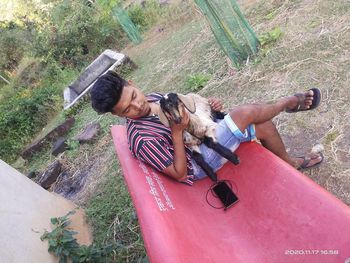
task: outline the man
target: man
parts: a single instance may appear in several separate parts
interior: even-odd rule
[[[183,144],[183,132],[189,124],[189,117],[187,113],[178,125],[170,119],[170,128],[165,127],[159,120],[158,115],[160,110],[159,101],[162,95],[155,93],[146,96],[130,81],[126,81],[114,72],[110,71],[98,79],[91,90],[92,107],[100,114],[109,112],[113,114],[127,119],[127,131],[129,147],[134,156],[147,163],[157,170],[183,183],[192,184],[194,180],[200,179],[206,176],[191,158],[191,151]],[[299,93],[292,96],[284,97],[273,103],[265,104],[250,104],[238,106],[229,112],[219,123],[216,133],[218,142],[234,151],[240,143],[257,139],[261,141],[262,145],[279,157],[298,169],[308,169],[319,165],[323,160],[323,156],[319,154],[309,153],[304,157],[290,157],[287,152],[279,134],[271,119],[283,111],[292,112],[304,111],[316,108],[320,102],[321,94],[318,89],[313,89],[303,93]],[[227,161],[202,143],[201,151],[204,158],[212,167],[215,172]],[[222,111],[222,104],[219,100],[212,98],[208,100],[214,111]]]

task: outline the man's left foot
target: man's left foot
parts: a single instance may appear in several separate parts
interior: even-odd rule
[[[293,96],[291,100],[290,104],[285,111],[289,113],[293,113],[301,111],[305,111],[315,109],[320,104],[321,98],[321,92],[318,88],[313,88],[304,93],[298,93]]]

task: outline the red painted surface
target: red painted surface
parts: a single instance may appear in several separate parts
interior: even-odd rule
[[[208,189],[212,183],[209,179],[198,181],[192,186],[183,185],[157,173],[133,158],[128,149],[125,127],[115,125],[112,129],[113,139],[128,187],[137,212],[148,256],[152,263],[205,263],[209,262],[218,263],[251,263],[286,263],[290,262],[313,263],[344,263],[350,256],[350,208],[324,189],[256,143],[243,143],[237,151],[241,161],[238,167],[228,163],[219,172],[219,178],[229,180],[233,183],[233,187],[240,200],[237,204],[226,211],[214,209],[207,204],[205,197]],[[219,205],[219,201],[209,198],[214,205]]]

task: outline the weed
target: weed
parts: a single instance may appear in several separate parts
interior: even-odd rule
[[[79,149],[80,144],[79,141],[73,139],[69,139],[67,140],[68,150],[68,157],[72,158],[77,152]]]
[[[138,28],[141,32],[143,32],[150,28],[158,19],[164,12],[163,10],[155,0],[147,0],[149,1],[145,1],[143,8],[140,4],[135,4],[130,6],[127,11],[129,16],[131,20]]]
[[[188,89],[192,92],[196,92],[203,88],[207,83],[210,79],[210,77],[211,76],[199,73],[198,73],[196,74],[192,74],[187,77],[187,81],[186,82]]]
[[[336,139],[339,135],[340,134],[339,131],[335,130],[327,134],[325,138],[324,137],[324,142],[325,144],[329,144],[336,140]]]
[[[75,211],[70,211],[64,216],[55,218],[51,218],[51,222],[54,228],[51,232],[45,231],[41,237],[41,241],[48,240],[49,246],[48,252],[49,252],[60,258],[59,263],[66,263],[70,259],[74,263],[92,263],[105,262],[105,258],[109,256],[117,246],[116,244],[110,244],[103,246],[97,246],[96,244],[92,244],[88,246],[78,244],[77,240],[74,236],[78,232],[73,231],[68,228],[70,224],[69,216],[75,213]]]
[[[263,34],[259,37],[259,41],[262,47],[264,47],[268,45],[272,44],[276,42],[280,39],[282,35],[282,31],[280,27],[277,27],[272,30],[268,32]]]
[[[273,12],[268,13],[265,17],[267,20],[272,20],[276,15],[276,10],[271,11]]]

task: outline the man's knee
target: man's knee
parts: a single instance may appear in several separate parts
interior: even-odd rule
[[[255,117],[258,113],[256,109],[253,105],[242,105],[236,107],[229,112],[230,115],[232,119],[240,130],[243,131],[247,128],[249,124],[254,123],[254,121]]]

